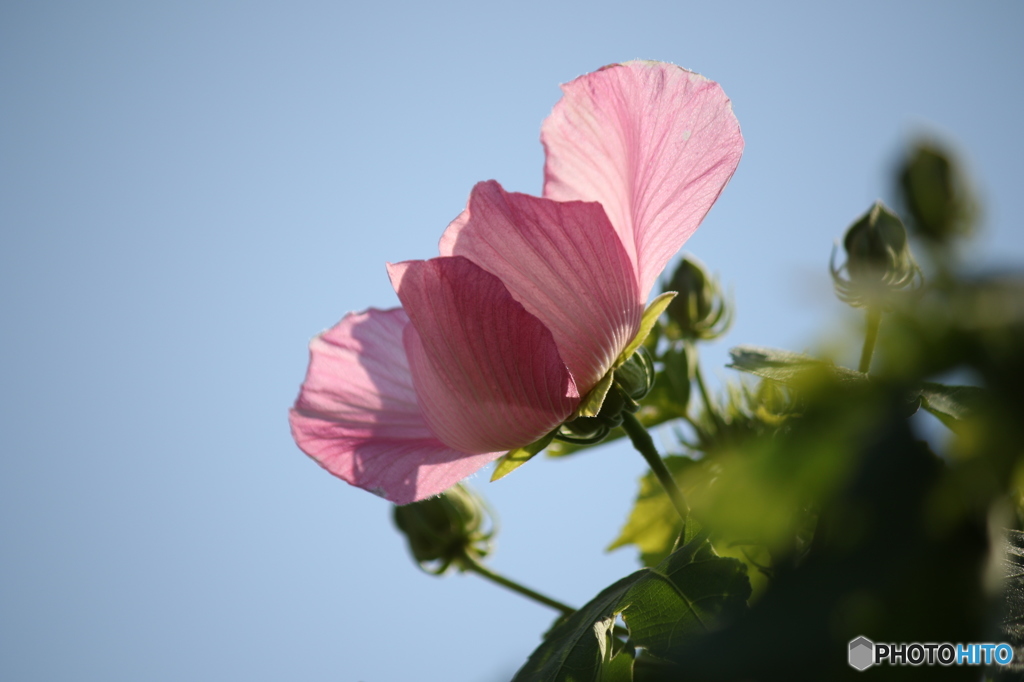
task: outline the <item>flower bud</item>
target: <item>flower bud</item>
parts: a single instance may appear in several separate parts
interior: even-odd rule
[[[458,484],[438,496],[394,508],[394,520],[399,529],[406,535],[412,555],[423,570],[439,575],[445,572],[452,564],[461,569],[466,555],[478,560],[489,553],[493,527],[483,501],[479,496],[462,485]]]
[[[614,385],[621,389],[625,395],[634,400],[640,400],[648,394],[653,386],[655,375],[653,362],[646,348],[642,346],[621,365],[614,371]]]
[[[906,231],[900,219],[878,200],[870,210],[855,222],[847,231],[843,242],[847,255],[847,263],[838,269],[830,265],[836,291],[841,300],[854,306],[861,307],[875,304],[889,292],[902,289],[914,283],[920,276],[920,271],[909,249]],[[842,277],[841,270],[846,270],[847,278]]]
[[[665,289],[679,292],[668,306],[667,313],[674,329],[669,329],[683,338],[694,339],[711,339],[721,335],[727,330],[731,321],[719,285],[714,279],[710,278],[701,264],[690,256],[683,258]]]
[[[945,242],[954,234],[966,234],[972,228],[973,204],[964,180],[948,154],[932,143],[920,142],[909,154],[898,174],[898,181],[902,200],[911,217],[910,224],[919,235],[938,243]]]

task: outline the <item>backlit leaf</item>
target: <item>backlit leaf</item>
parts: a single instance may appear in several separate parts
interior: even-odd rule
[[[729,350],[732,360],[728,367],[753,374],[765,378],[785,383],[792,381],[808,370],[827,370],[841,380],[866,380],[866,374],[832,364],[808,355],[777,349],[752,346],[739,346]]]
[[[679,536],[683,523],[665,490],[651,471],[640,478],[640,489],[634,506],[625,525],[618,536],[606,550],[610,551],[631,544],[638,548],[642,564],[649,567],[658,564],[670,554]],[[689,467],[696,463],[687,457],[672,456],[663,459],[666,466],[674,476]]]

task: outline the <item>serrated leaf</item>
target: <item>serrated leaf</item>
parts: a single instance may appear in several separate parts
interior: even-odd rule
[[[634,506],[618,537],[605,550],[609,551],[631,544],[639,549],[641,562],[648,567],[656,565],[666,558],[671,552],[683,527],[683,522],[663,487],[652,472],[648,472],[640,480],[640,489]],[[675,476],[695,463],[687,457],[671,456],[663,460],[670,472]]]
[[[647,307],[643,313],[638,331],[633,339],[622,352],[615,363],[616,367],[624,363],[645,341],[660,317],[677,294],[677,292],[670,291],[662,294],[655,298]]]
[[[618,605],[621,599],[646,571],[639,571],[620,580],[604,590],[596,597],[570,616],[566,621],[553,629],[545,640],[532,654],[513,679],[513,682],[595,682],[600,679],[603,665],[610,656],[610,630],[620,609]]]
[[[842,380],[858,381],[868,379],[866,374],[835,365],[809,355],[777,349],[753,346],[739,346],[729,350],[732,360],[728,367],[787,384],[809,370],[826,370]]]
[[[536,441],[526,446],[512,450],[507,453],[497,460],[495,468],[491,478],[491,482],[499,480],[527,462],[551,443],[554,437],[554,431]]]
[[[614,373],[610,370],[591,390],[584,398],[573,415],[573,418],[580,417],[595,417],[600,411],[605,399],[614,379]]]
[[[689,640],[720,628],[746,611],[751,589],[745,565],[737,559],[721,557],[715,553],[708,538],[708,530],[699,530],[694,524],[692,539],[654,568],[644,570],[646,575],[631,588],[620,603],[623,619],[629,628],[631,642],[657,656],[683,645]]]
[[[708,540],[708,533],[693,526],[694,534],[691,540],[654,568],[640,570],[613,584],[555,628],[516,674],[512,682],[617,682],[631,678],[601,677],[616,671],[615,658],[629,653],[625,650],[612,658],[612,632],[616,615],[621,614],[630,630],[630,641],[656,655],[718,628],[745,610],[750,591],[745,565],[739,560],[717,556]]]

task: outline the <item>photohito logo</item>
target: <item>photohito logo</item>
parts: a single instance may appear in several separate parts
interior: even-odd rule
[[[977,666],[997,664],[1005,666],[1012,662],[1014,657],[1013,647],[1006,643],[984,643],[962,644],[938,643],[911,643],[905,644],[875,643],[865,637],[861,636],[849,641],[848,660],[850,666],[860,671],[884,663],[891,665],[973,665]]]

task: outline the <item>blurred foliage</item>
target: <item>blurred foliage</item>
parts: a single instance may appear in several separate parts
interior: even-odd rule
[[[840,298],[884,310],[877,347],[864,345],[870,373],[852,370],[813,356],[751,346],[734,349],[732,367],[758,382],[730,382],[719,397],[709,395],[702,382],[697,349],[702,321],[717,325],[726,317],[703,269],[684,260],[669,284],[681,293],[645,343],[658,374],[637,415],[645,427],[671,423],[679,451],[663,459],[691,508],[684,525],[652,473],[642,477],[634,509],[609,549],[634,545],[645,568],[613,585],[550,632],[515,680],[702,680],[743,681],[861,679],[846,660],[848,641],[863,635],[876,642],[1011,642],[1024,657],[1024,535],[1004,526],[1021,527],[1024,474],[1024,275],[967,274],[954,268],[949,236],[967,234],[975,211],[963,175],[950,155],[933,144],[914,147],[901,167],[897,182],[914,234],[927,238],[930,273],[922,280],[899,216],[878,203],[845,234],[846,264],[833,271]],[[867,673],[874,679],[978,680],[983,670],[970,666],[880,666]],[[922,409],[950,428],[946,435],[921,438]],[[999,680],[1024,679],[1018,664],[985,674]],[[556,456],[577,452],[584,446],[552,442],[547,451]],[[915,284],[915,296],[877,296]],[[621,437],[621,429],[612,429],[606,441]]]
[[[651,471],[641,477],[640,490],[635,505],[626,524],[618,536],[608,547],[608,551],[631,544],[639,548],[641,563],[647,567],[655,566],[662,561],[671,553],[682,530],[683,522],[664,489]],[[683,471],[699,465],[696,461],[687,457],[665,457],[665,463],[671,473],[678,479],[682,478]]]
[[[1024,379],[1024,273],[964,272],[953,255],[955,237],[970,234],[977,211],[966,180],[952,156],[934,143],[913,146],[897,173],[897,189],[912,231],[928,248],[919,267],[901,217],[878,202],[845,232],[846,262],[831,272],[839,299],[869,309],[859,371],[807,354],[754,346],[731,350],[736,379],[712,396],[702,377],[698,344],[723,332],[733,314],[717,283],[696,260],[683,259],[667,285],[679,295],[663,294],[647,309],[641,331],[573,417],[544,438],[501,459],[494,477],[506,474],[542,451],[561,457],[624,436],[622,414],[633,413],[643,426],[670,428],[677,445],[667,457],[646,454],[653,471],[641,478],[635,506],[608,550],[635,546],[643,568],[610,586],[577,611],[482,569],[477,561],[489,553],[493,526],[481,499],[461,486],[430,500],[396,508],[395,517],[419,566],[432,573],[471,569],[563,612],[515,677],[515,682],[806,681],[861,679],[847,661],[848,642],[862,635],[875,642],[1010,642],[1017,653],[1012,666],[873,666],[872,680],[1024,680]],[[663,487],[675,480],[683,499],[674,504]],[[940,421],[922,430],[922,418]]]
[[[1014,651],[1014,659],[1010,666],[994,675],[996,680],[1011,680],[1024,678],[1024,532],[1010,530],[1007,536],[1007,546],[1003,566],[1006,582],[1005,590],[1006,596],[1002,614],[1001,639],[1013,645]]]
[[[938,142],[919,140],[911,148],[897,171],[897,181],[901,202],[906,210],[915,234],[933,242],[946,243],[952,237],[970,234],[974,229],[977,207],[965,176],[950,151]]]

